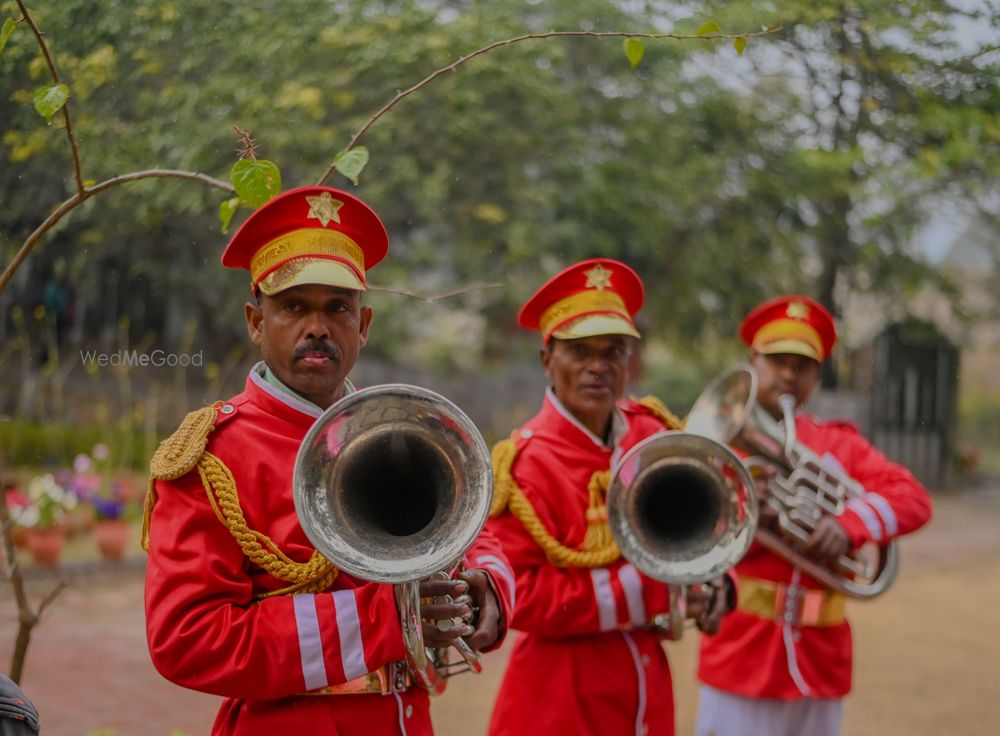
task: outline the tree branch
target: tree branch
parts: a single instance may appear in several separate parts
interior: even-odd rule
[[[2,466],[0,469],[0,528],[7,561],[7,569],[4,574],[13,589],[18,612],[18,630],[11,662],[10,677],[15,683],[20,683],[32,630],[37,623],[44,609],[53,602],[58,595],[66,586],[66,582],[62,581],[44,598],[37,612],[33,611],[28,601],[23,579],[17,560],[13,537],[12,521],[7,501],[6,488],[3,482]]]
[[[488,53],[498,48],[529,40],[543,39],[557,37],[588,37],[605,38],[612,37],[709,41],[744,39],[768,35],[780,31],[782,26],[774,26],[759,31],[741,34],[685,34],[611,31],[606,32],[584,31],[555,31],[527,34],[493,42],[461,57],[454,62],[433,72],[409,88],[399,92],[371,117],[363,125],[354,135],[345,150],[351,150],[377,121],[403,99],[428,85],[439,77],[456,69],[474,58]],[[317,186],[324,184],[337,168],[334,161],[317,182]]]
[[[379,286],[372,284],[367,285],[370,291],[377,291],[411,297],[427,302],[433,302],[446,299],[476,291],[504,287],[504,283],[475,283],[468,286],[439,294],[425,295],[385,286]]]
[[[18,269],[44,234],[54,227],[62,218],[89,198],[109,188],[134,181],[150,178],[179,178],[198,181],[231,194],[236,192],[230,184],[201,173],[180,170],[158,169],[151,169],[113,177],[90,187],[86,187],[75,195],[61,203],[35,231],[31,233],[0,276],[0,295],[4,291]]]
[[[79,151],[77,144],[69,110],[68,100],[61,109],[65,123],[65,128],[71,149],[78,194],[82,194],[85,188]],[[50,71],[51,76],[55,84],[61,84],[58,72],[53,59],[49,51],[43,35],[31,16],[23,0],[16,0],[17,4],[21,11],[24,19],[32,29]]]

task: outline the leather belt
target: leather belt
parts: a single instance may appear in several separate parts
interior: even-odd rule
[[[384,666],[370,673],[346,682],[310,691],[303,695],[350,695],[373,694],[383,695],[395,692],[404,692],[412,683],[412,677],[404,662],[396,662]]]
[[[825,589],[811,589],[798,585],[787,585],[753,577],[739,576],[739,583],[737,609],[751,615],[783,624],[820,627],[838,625],[844,622],[846,597],[837,591]]]

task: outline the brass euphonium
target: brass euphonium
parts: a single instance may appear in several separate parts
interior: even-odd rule
[[[778,398],[784,415],[781,424],[757,403],[758,378],[752,366],[740,365],[722,374],[709,384],[696,401],[687,420],[686,429],[728,444],[748,456],[744,463],[752,470],[759,465],[770,465],[776,472],[768,482],[767,504],[777,512],[780,533],[759,527],[756,534],[757,541],[828,587],[855,598],[871,598],[885,591],[892,583],[899,568],[896,542],[865,547],[841,556],[834,566],[829,566],[810,560],[800,550],[824,514],[840,515],[850,499],[864,495],[865,489],[851,477],[824,462],[817,454],[798,441],[795,432],[795,398],[787,394]]]
[[[417,682],[432,694],[444,692],[447,677],[465,671],[481,671],[478,655],[461,638],[455,641],[463,661],[451,664],[447,650],[427,650],[421,630],[419,582],[429,577],[454,571],[486,523],[492,498],[493,478],[488,447],[474,424],[457,406],[430,390],[402,384],[388,384],[356,391],[330,406],[309,430],[300,448],[294,468],[294,502],[301,526],[317,551],[341,570],[363,580],[393,584],[405,643],[407,664]]]
[[[623,556],[646,575],[671,585],[672,602],[668,625],[677,640],[682,635],[686,604],[686,585],[706,582],[725,572],[743,557],[753,540],[757,517],[757,499],[753,479],[739,459],[728,447],[711,439],[686,432],[668,431],[651,436],[630,449],[615,467],[607,494],[609,525]]]

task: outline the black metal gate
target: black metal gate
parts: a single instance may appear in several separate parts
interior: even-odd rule
[[[915,319],[889,326],[875,339],[870,427],[872,442],[891,459],[907,467],[926,485],[933,488],[941,488],[945,483],[951,466],[959,366],[959,353],[956,347],[931,324]]]

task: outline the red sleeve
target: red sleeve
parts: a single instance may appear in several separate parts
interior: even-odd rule
[[[507,633],[516,601],[516,588],[515,577],[499,541],[488,529],[484,529],[465,556],[465,566],[469,569],[482,570],[488,577],[499,604],[501,613],[499,635],[497,641],[484,651],[491,651],[500,647]]]
[[[248,563],[240,547],[213,512],[197,473],[190,473],[177,481],[156,483],[157,501],[152,514],[145,598],[148,643],[152,661],[162,675],[179,685],[225,696],[252,699],[274,699],[353,679],[405,656],[392,585],[369,584],[313,595],[280,596],[254,603]]]
[[[844,470],[865,489],[865,494],[849,501],[843,515],[838,519],[856,548],[868,541],[886,542],[916,530],[928,522],[932,514],[932,501],[927,491],[906,468],[890,461],[851,426],[838,426],[843,437],[839,438],[835,453],[843,462]]]
[[[519,521],[508,512],[498,517],[490,520],[488,527],[500,541],[513,568],[517,591],[517,599],[512,624],[513,628],[549,637],[568,637],[616,629],[639,628],[646,626],[654,614],[669,611],[668,587],[641,574],[630,564],[619,562],[600,568],[557,567],[549,562],[541,549]],[[533,501],[537,513],[551,529],[544,508]]]

